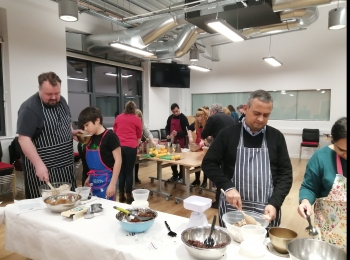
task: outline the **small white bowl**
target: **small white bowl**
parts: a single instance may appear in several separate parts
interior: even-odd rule
[[[80,193],[79,192],[81,189],[80,196],[83,198],[80,200],[87,200],[90,193],[90,187],[79,187],[75,188],[76,193]]]

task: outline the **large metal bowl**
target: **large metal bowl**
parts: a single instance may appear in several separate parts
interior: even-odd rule
[[[211,249],[196,247],[188,244],[188,240],[192,240],[202,242],[209,236],[211,227],[209,226],[200,226],[188,228],[181,233],[181,239],[184,244],[186,249],[192,257],[197,259],[210,260],[218,259],[222,257],[225,253],[227,249],[227,247],[231,242],[231,238],[229,234],[221,228],[215,228],[213,232],[212,237],[215,242],[214,246],[221,243],[226,243],[226,245],[222,247],[216,248],[209,248]]]
[[[150,212],[154,213],[155,217],[152,219],[147,221],[139,222],[132,222],[128,221],[128,217],[125,213],[121,212],[116,213],[116,217],[121,226],[126,232],[133,233],[141,233],[146,231],[154,224],[156,217],[157,219],[158,214],[157,212],[151,209],[147,208],[133,208],[131,209],[126,209],[130,212],[136,214],[143,212]],[[132,215],[131,218],[133,218]]]
[[[53,212],[57,212],[61,213],[61,212],[69,210],[79,205],[82,197],[81,196],[74,193],[67,193],[65,194],[55,195],[47,197],[44,201],[46,204],[48,209],[49,209]],[[68,201],[67,203],[63,204],[59,204],[55,205],[56,202],[61,199],[64,199]],[[77,197],[78,195],[78,199]]]
[[[244,240],[242,235],[241,228],[232,224],[234,224],[243,220],[244,220],[244,216],[243,215],[240,211],[236,210],[225,213],[222,217],[222,219],[225,224],[226,227],[233,240],[239,243],[240,243]],[[269,225],[269,221],[264,218],[262,214],[258,214],[258,213],[246,210],[247,211],[244,211],[247,215],[252,216],[256,221],[260,223],[261,226],[265,228]]]
[[[292,260],[345,260],[347,256],[346,252],[340,248],[332,244],[319,240],[307,238],[297,238],[287,243],[287,249]]]

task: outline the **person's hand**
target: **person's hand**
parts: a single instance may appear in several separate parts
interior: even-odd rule
[[[43,164],[37,167],[35,167],[35,171],[37,176],[40,180],[41,181],[45,181],[45,182],[49,181],[49,175],[47,167]]]
[[[239,210],[242,210],[242,204],[241,197],[239,193],[236,189],[232,189],[226,192],[226,201],[231,205]]]
[[[174,130],[173,129],[172,136],[177,136],[177,132],[178,131]]]
[[[204,140],[201,140],[199,144],[200,148],[201,147],[205,146],[205,144]]]
[[[106,193],[106,198],[109,198],[114,196],[116,191],[116,186],[115,184],[113,185],[110,183],[108,186]]]
[[[305,213],[306,210],[307,215],[311,216],[313,214],[313,210],[311,205],[309,201],[307,199],[303,199],[298,207],[298,212],[301,217],[305,218],[307,217]]]
[[[276,216],[277,212],[275,207],[269,204],[265,206],[264,214],[266,215],[266,219],[270,220],[268,221],[270,222],[276,218]]]
[[[85,181],[84,186],[90,187],[90,177],[89,175]]]
[[[153,145],[157,145],[159,143],[157,142],[152,138],[151,137],[151,142]]]

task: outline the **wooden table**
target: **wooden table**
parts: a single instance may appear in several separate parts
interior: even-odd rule
[[[180,167],[183,167],[185,189],[185,198],[179,197],[175,197],[175,203],[178,204],[182,200],[190,196],[190,174],[194,172],[200,171],[201,169],[202,160],[204,156],[204,151],[194,152],[175,153],[181,155],[181,159],[176,161],[172,160],[166,160],[154,157],[150,158],[144,158],[139,155],[137,156],[143,160],[156,161],[157,163],[157,174],[158,186],[157,190],[150,190],[150,196],[152,191],[162,195],[167,196],[164,198],[168,201],[171,196],[171,194],[162,191],[162,169],[174,165],[180,165]],[[193,167],[197,167],[199,168],[191,169]]]

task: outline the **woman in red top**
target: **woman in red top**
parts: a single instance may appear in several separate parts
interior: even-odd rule
[[[122,157],[122,163],[120,172],[119,177],[119,202],[125,202],[125,201],[129,204],[131,204],[133,200],[131,192],[132,192],[133,178],[133,169],[135,164],[137,152],[137,148],[140,142],[142,135],[142,124],[140,118],[136,116],[135,112],[136,110],[136,105],[132,100],[126,103],[124,112],[116,117],[114,124],[113,130],[119,138],[121,147]],[[126,191],[126,197],[124,196]]]
[[[204,141],[201,138],[201,133],[209,117],[209,113],[208,110],[203,107],[197,109],[195,117],[195,122],[190,125],[188,129],[189,131],[189,142],[190,144],[194,142],[195,143],[200,146],[200,150],[202,150],[202,146],[204,145]],[[196,172],[195,173],[195,180],[190,184],[194,186],[199,186],[200,184],[200,171]],[[203,172],[204,178],[203,176],[203,181],[201,187],[206,189],[207,185],[207,178]],[[192,131],[196,131],[196,138],[194,141],[192,135]]]

